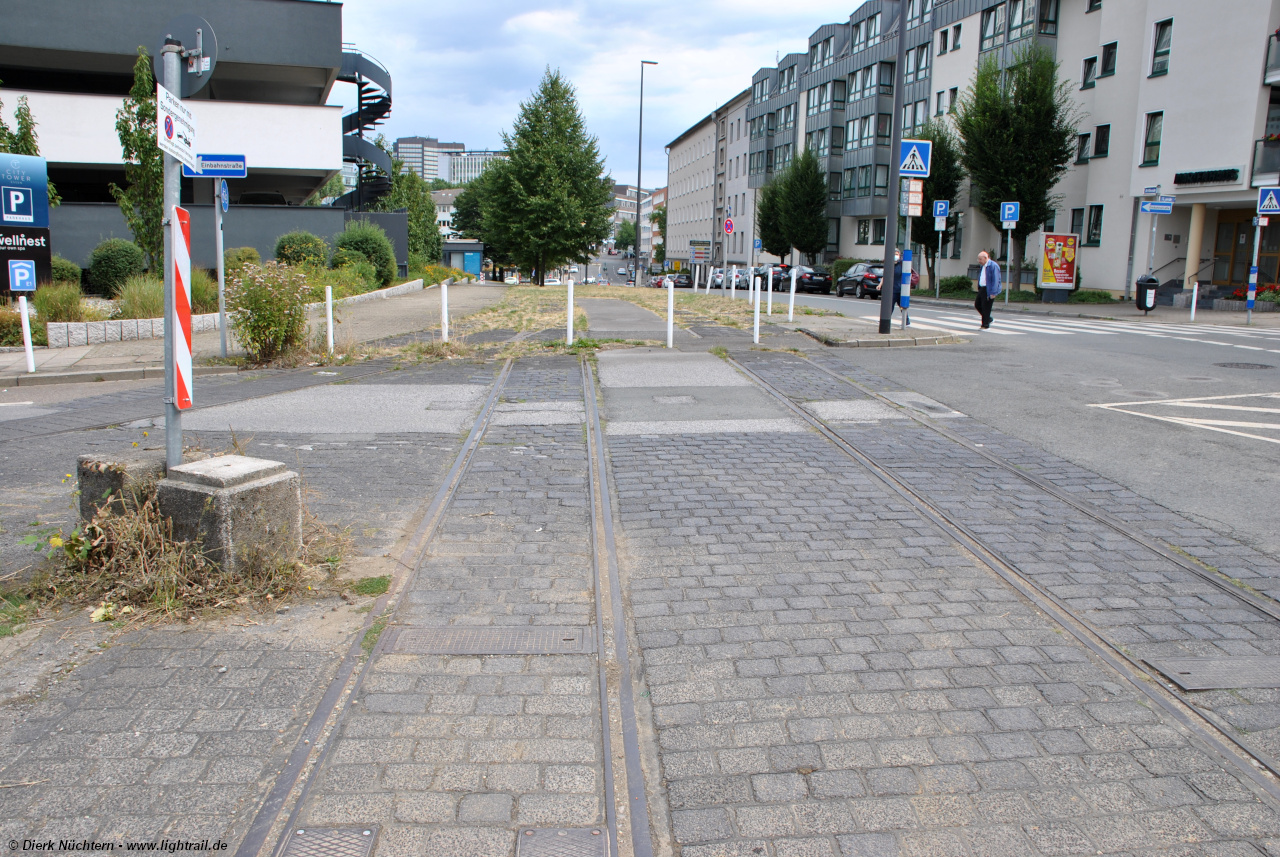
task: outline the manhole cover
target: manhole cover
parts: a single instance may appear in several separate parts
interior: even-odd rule
[[[412,628],[400,629],[392,642],[391,651],[414,654],[530,654],[589,653],[594,651],[594,636],[587,627],[448,627],[444,628]]]
[[[1263,370],[1276,368],[1272,365],[1256,363],[1242,362],[1225,362],[1212,364],[1218,367],[1245,370]]]
[[[376,836],[376,826],[347,828],[300,828],[292,832],[281,857],[367,857],[371,852]]]
[[[1247,657],[1226,657],[1151,659],[1147,662],[1185,690],[1233,689],[1238,688],[1280,688],[1280,657]]]
[[[517,857],[604,857],[608,838],[602,828],[589,828],[585,829],[522,829],[518,836]]]

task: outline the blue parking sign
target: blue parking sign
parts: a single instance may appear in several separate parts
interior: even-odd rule
[[[9,259],[8,264],[10,290],[14,292],[34,292],[36,288],[36,264],[34,260],[28,259]]]
[[[1017,222],[1020,218],[1020,202],[1002,202],[1000,206],[1000,220],[1003,222]]]
[[[950,202],[946,200],[935,200],[933,206],[933,217],[948,217],[949,215]]]
[[[49,222],[47,164],[44,158],[6,153],[1,153],[0,158],[0,226],[48,228]]]

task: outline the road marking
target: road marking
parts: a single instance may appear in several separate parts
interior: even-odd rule
[[[1280,444],[1280,437],[1235,430],[1244,429],[1280,431],[1280,423],[1254,422],[1225,419],[1209,419],[1189,416],[1154,414],[1132,409],[1138,406],[1162,406],[1207,409],[1234,412],[1280,413],[1280,408],[1273,408],[1226,404],[1227,400],[1254,399],[1280,399],[1280,393],[1248,393],[1230,395],[1176,399],[1090,404],[1089,407],[1104,409],[1163,422],[1232,435],[1245,438]]]
[[[35,403],[31,401],[27,401],[25,402],[10,402],[0,403],[0,407],[7,406],[29,406]]]

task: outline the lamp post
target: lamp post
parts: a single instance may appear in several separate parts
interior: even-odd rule
[[[643,89],[644,65],[658,65],[656,61],[640,60],[640,91],[637,166],[635,234],[635,251],[636,287],[640,287],[640,270],[641,200],[642,192],[641,173],[643,138]]]

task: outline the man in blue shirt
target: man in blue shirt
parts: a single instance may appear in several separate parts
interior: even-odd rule
[[[977,296],[975,302],[975,308],[981,316],[981,329],[988,329],[992,321],[992,309],[995,297],[999,295],[1002,289],[1000,266],[992,260],[986,251],[981,251],[978,256],[980,270],[978,280]]]

